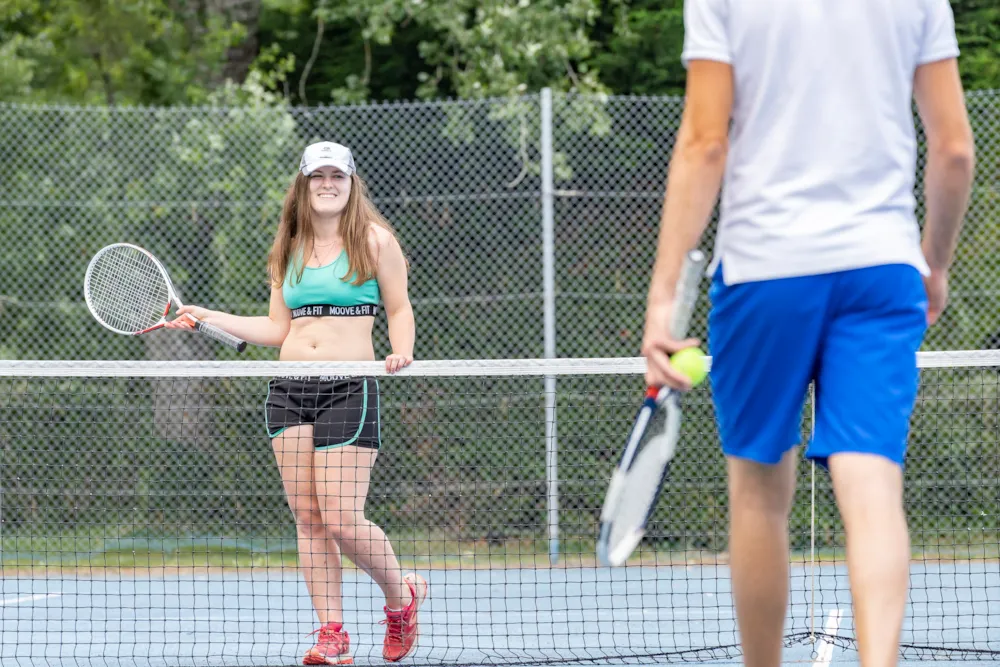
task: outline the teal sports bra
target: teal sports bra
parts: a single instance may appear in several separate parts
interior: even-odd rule
[[[376,279],[371,279],[357,286],[344,279],[349,268],[346,249],[334,261],[321,267],[304,267],[301,281],[294,283],[296,270],[295,261],[291,262],[282,287],[282,293],[286,305],[292,312],[292,318],[311,316],[375,316],[380,298],[380,290]]]

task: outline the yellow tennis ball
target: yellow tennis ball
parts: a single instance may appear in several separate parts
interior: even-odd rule
[[[700,348],[693,347],[683,349],[672,355],[670,359],[671,365],[689,378],[691,382],[692,386],[697,386],[704,380],[707,375],[707,365],[705,354]]]

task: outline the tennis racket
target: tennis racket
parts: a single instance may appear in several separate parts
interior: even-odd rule
[[[90,261],[85,275],[84,294],[89,309],[98,322],[115,333],[126,335],[140,335],[164,327],[172,303],[178,307],[182,305],[164,267],[152,254],[135,245],[120,243],[103,247]],[[246,348],[246,342],[210,324],[193,318],[197,331],[240,352]]]
[[[680,393],[668,387],[648,387],[626,442],[625,448],[610,481],[600,519],[600,531],[597,546],[597,556],[602,565],[616,567],[625,563],[644,536],[647,523],[655,507],[677,447],[681,418]],[[698,293],[698,286],[706,259],[702,251],[694,250],[687,255],[679,284],[670,328],[671,336],[678,341],[685,338]]]

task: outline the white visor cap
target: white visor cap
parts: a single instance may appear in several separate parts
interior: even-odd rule
[[[349,176],[355,173],[356,169],[352,152],[345,146],[331,142],[320,142],[309,145],[305,150],[300,161],[300,172],[307,177],[320,167],[328,166],[337,168]]]

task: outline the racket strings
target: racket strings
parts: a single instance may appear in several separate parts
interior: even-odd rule
[[[108,250],[97,259],[88,277],[88,290],[95,315],[108,326],[121,331],[135,333],[149,328],[158,323],[163,316],[170,299],[169,289],[161,272],[154,261],[146,254],[136,249],[127,247],[116,247]]]

